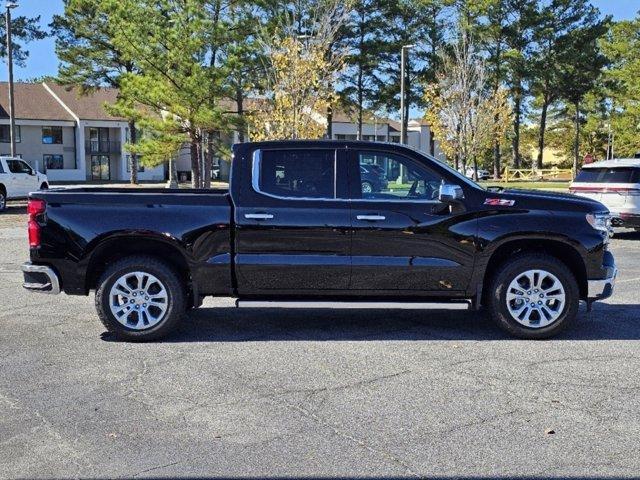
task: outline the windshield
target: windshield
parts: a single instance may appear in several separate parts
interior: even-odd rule
[[[575,182],[593,183],[640,183],[640,168],[626,167],[618,167],[616,168],[585,168],[580,171],[575,180]]]

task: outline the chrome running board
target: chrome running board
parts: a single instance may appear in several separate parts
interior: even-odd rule
[[[282,301],[260,300],[236,300],[236,307],[241,308],[271,308],[294,309],[399,309],[422,310],[471,310],[471,300],[444,302],[391,302],[351,301]]]

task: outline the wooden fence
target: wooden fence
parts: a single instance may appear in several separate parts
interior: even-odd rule
[[[573,169],[561,169],[557,168],[545,169],[517,169],[506,167],[503,171],[502,178],[501,180],[505,182],[514,181],[571,181],[575,177],[575,173]]]

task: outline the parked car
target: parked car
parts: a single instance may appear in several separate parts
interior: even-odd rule
[[[612,226],[634,228],[640,231],[640,159],[617,159],[615,160],[602,161],[584,165],[570,186],[570,192],[588,198],[596,200],[604,204],[612,212]]]
[[[6,204],[7,200],[12,199],[26,198],[29,192],[48,188],[48,181],[46,175],[36,171],[27,163],[23,159],[4,156],[0,156],[0,212],[6,209]]]
[[[230,190],[102,189],[80,188],[31,192],[28,202],[30,261],[23,265],[24,287],[32,291],[86,295],[94,290],[97,314],[108,330],[127,340],[157,339],[176,327],[186,309],[198,307],[205,296],[235,296],[237,307],[339,308],[479,309],[483,305],[498,325],[514,336],[536,339],[551,337],[575,320],[580,299],[590,303],[612,295],[617,269],[608,245],[609,212],[600,202],[572,195],[510,190],[488,191],[432,157],[401,145],[348,141],[285,141],[237,144],[233,149]],[[384,158],[390,169],[403,172],[413,182],[408,190],[363,193],[361,158],[373,155]]]
[[[477,178],[480,180],[486,180],[491,178],[492,177],[488,170],[482,169],[478,169],[477,172],[478,174]],[[468,167],[465,173],[465,175],[469,178],[474,179],[474,168],[472,167]]]
[[[362,193],[367,194],[374,192],[380,192],[388,187],[388,182],[385,176],[384,170],[380,167],[376,165],[368,165],[360,164],[361,180],[361,185]]]

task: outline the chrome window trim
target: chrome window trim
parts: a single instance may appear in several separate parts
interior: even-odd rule
[[[416,199],[350,199],[337,197],[337,157],[338,149],[334,148],[335,155],[334,162],[334,198],[316,197],[298,197],[282,196],[273,194],[260,190],[259,183],[260,169],[263,149],[256,149],[252,155],[252,188],[258,194],[268,197],[281,200],[316,201],[351,202],[384,203],[409,203],[432,204],[441,204],[440,200]],[[305,150],[300,148],[288,148],[287,150]],[[267,150],[286,150],[285,149],[269,149]]]

